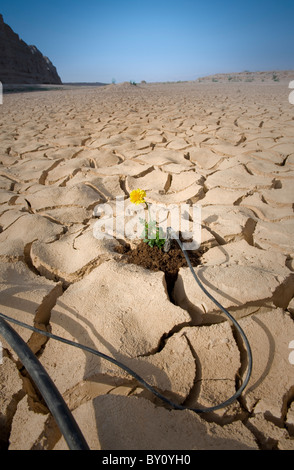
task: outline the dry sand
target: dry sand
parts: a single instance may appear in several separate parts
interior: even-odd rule
[[[170,84],[121,84],[95,88],[78,88],[6,95],[0,108],[0,200],[0,306],[2,313],[97,349],[126,363],[168,397],[189,407],[213,406],[231,397],[246,374],[247,358],[242,342],[231,325],[196,285],[187,267],[181,267],[175,284],[166,286],[165,273],[122,262],[125,256],[117,249],[125,244],[123,239],[97,240],[93,235],[93,209],[99,202],[114,205],[116,195],[128,199],[130,190],[139,187],[147,191],[147,200],[165,204],[200,203],[202,207],[202,263],[195,268],[206,287],[237,318],[248,337],[253,352],[253,370],[249,384],[238,401],[213,413],[199,415],[190,411],[170,410],[118,367],[95,356],[16,326],[17,330],[37,355],[69,405],[91,449],[281,449],[294,449],[294,369],[290,345],[294,338],[294,260],[294,188],[294,106],[288,102],[288,85],[294,74],[282,74],[279,81],[273,81],[271,72],[264,80],[258,73],[251,81],[211,77],[202,81]],[[68,449],[65,441],[11,348],[3,341],[3,363],[0,367],[0,437],[3,449]]]

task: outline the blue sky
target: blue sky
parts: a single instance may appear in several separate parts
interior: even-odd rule
[[[238,72],[246,70],[294,70],[294,0],[201,0],[52,0],[48,1],[32,0],[1,0],[0,10],[5,21],[26,43],[34,45],[53,62],[63,82],[76,81],[109,83],[114,79],[118,82],[133,80],[162,81],[193,80],[200,76],[224,72]]]

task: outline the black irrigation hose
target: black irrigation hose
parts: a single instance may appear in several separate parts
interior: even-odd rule
[[[98,356],[114,364],[122,369],[137,380],[142,385],[156,396],[174,409],[183,410],[189,410],[197,413],[210,412],[220,409],[229,405],[239,397],[247,385],[249,381],[252,369],[252,355],[250,346],[247,338],[243,330],[238,323],[222,305],[207,291],[198,278],[193,268],[189,258],[181,242],[176,238],[177,241],[185,257],[193,276],[197,283],[203,291],[225,314],[232,322],[240,334],[247,350],[248,360],[247,373],[244,381],[235,394],[225,401],[215,406],[204,408],[192,408],[177,404],[168,399],[149,384],[146,381],[130,368],[115,359],[87,346],[74,342],[48,332],[31,326],[0,313],[0,332],[6,329],[2,326],[7,322],[1,321],[1,317],[16,324],[48,337],[78,348],[90,353]],[[38,375],[33,368],[34,375],[37,382],[38,382]],[[47,382],[49,388],[54,387],[50,378],[51,383]],[[24,343],[24,349],[27,348],[26,343]],[[23,355],[20,349],[19,354]],[[46,393],[45,389],[42,394]]]
[[[230,319],[241,336],[245,345],[247,352],[247,361],[248,359],[247,372],[244,381],[240,387],[232,397],[218,405],[202,410],[202,411],[212,411],[226,406],[230,404],[238,398],[246,387],[249,381],[251,375],[252,369],[252,354],[250,345],[246,336],[243,330],[239,324],[229,312],[210,294],[202,284],[198,278],[191,263],[187,253],[184,248],[180,240],[177,237],[176,240],[180,247],[184,255],[188,265],[195,280],[204,293],[215,303],[218,308],[222,310],[225,315]],[[201,410],[197,410],[200,412]]]
[[[2,318],[0,318],[0,333],[17,354],[22,363],[38,388],[57,423],[68,445],[70,450],[90,450],[78,426],[60,393],[42,365],[24,341],[12,327]],[[0,316],[11,320],[2,314]]]

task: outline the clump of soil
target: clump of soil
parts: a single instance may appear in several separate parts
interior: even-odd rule
[[[157,246],[151,247],[142,241],[138,245],[135,249],[131,249],[129,245],[119,247],[116,251],[124,254],[123,259],[125,262],[135,264],[154,271],[162,271],[165,273],[165,277],[169,294],[171,294],[174,284],[177,278],[179,269],[188,266],[184,254],[176,241],[172,240],[170,249],[166,254],[163,249],[159,249]],[[200,264],[200,259],[201,253],[198,251],[189,251],[188,255],[191,262],[192,266],[196,266]]]
[[[159,249],[157,246],[151,247],[142,241],[140,243],[135,249],[126,248],[125,251],[126,256],[125,258],[128,263],[132,263],[154,271],[158,271],[160,270],[166,273],[175,274],[182,267],[186,267],[187,263],[184,254],[175,240],[173,240],[169,251],[166,254],[163,249]],[[200,255],[196,252],[189,252],[189,257],[193,266],[198,266]]]

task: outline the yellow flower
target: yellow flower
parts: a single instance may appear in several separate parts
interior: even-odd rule
[[[144,198],[146,197],[146,193],[145,191],[140,189],[135,189],[137,190],[133,190],[130,194],[130,200],[132,203],[137,205],[142,203],[146,203],[145,199]]]

